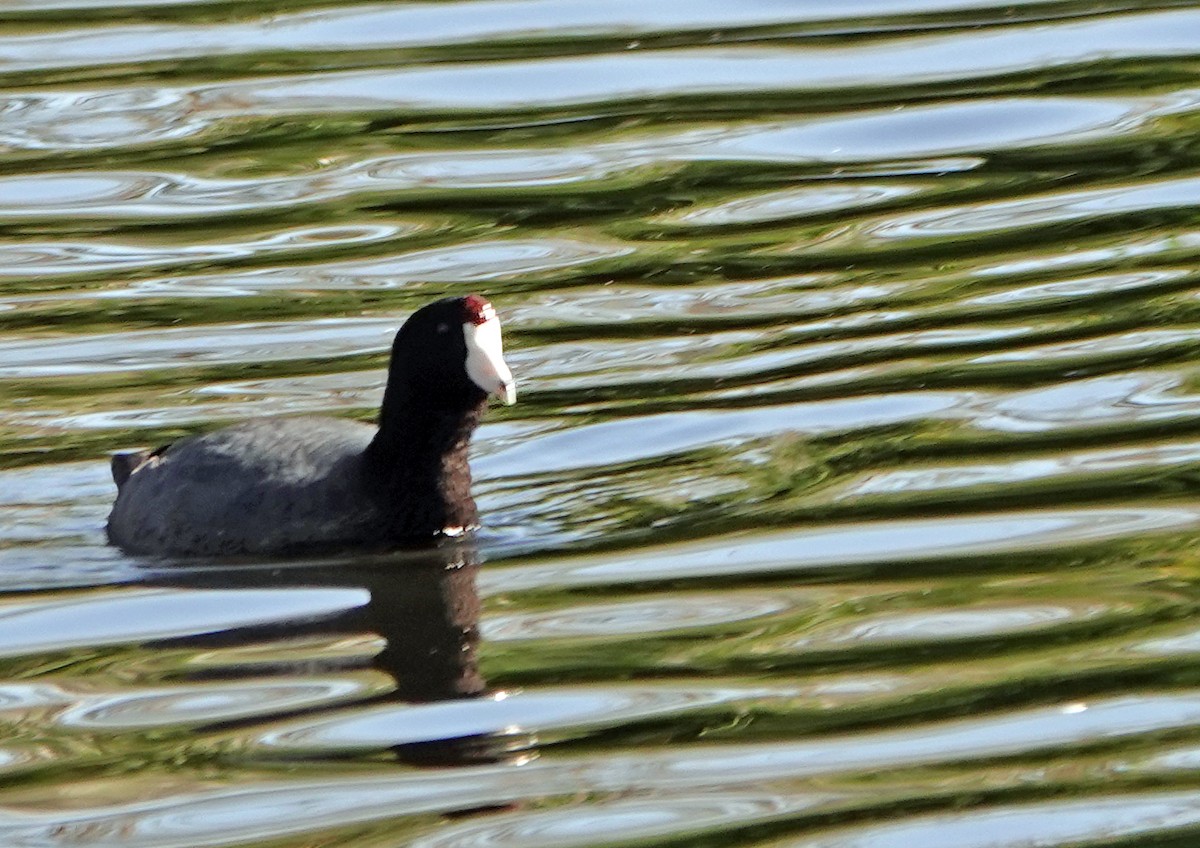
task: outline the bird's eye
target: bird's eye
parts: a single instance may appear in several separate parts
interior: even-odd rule
[[[440,334],[446,334],[449,330],[449,324],[442,322],[444,323],[439,323],[435,331]]]

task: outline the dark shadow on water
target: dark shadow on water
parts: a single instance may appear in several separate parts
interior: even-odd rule
[[[481,698],[489,693],[479,665],[481,602],[475,585],[481,562],[477,548],[470,540],[446,541],[435,546],[359,557],[293,563],[185,565],[156,569],[148,584],[193,589],[254,590],[319,588],[366,589],[367,603],[332,615],[240,628],[169,641],[174,646],[231,648],[271,640],[374,633],[383,639],[384,648],[372,658],[371,665],[393,677],[395,688],[389,693],[358,702],[359,706],[393,702],[419,704]],[[444,765],[501,761],[532,744],[527,733],[464,736],[397,745],[390,748],[403,762]],[[322,670],[347,668],[347,661],[337,657],[315,663]],[[273,671],[314,672],[314,663],[305,661],[302,669],[274,666]]]

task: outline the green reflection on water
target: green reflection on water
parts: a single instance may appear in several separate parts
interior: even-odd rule
[[[435,24],[390,47],[275,44],[293,14],[355,15],[355,4],[194,2],[73,8],[33,2],[5,13],[0,54],[40,34],[61,40],[30,68],[0,67],[0,498],[0,616],[21,631],[20,604],[45,602],[45,643],[0,658],[0,844],[155,845],[160,825],[190,845],[533,844],[742,844],[897,838],[888,824],[944,836],[959,814],[1011,813],[1047,844],[1193,844],[1188,814],[1115,822],[1109,806],[1147,811],[1168,793],[1194,794],[1196,603],[1197,354],[1194,50],[1173,48],[1190,12],[1069,3],[898,7],[765,21],[749,5],[701,27],[709,7],[623,10],[593,29],[570,24],[571,4],[541,3],[519,27],[510,3],[469,7],[508,34],[439,38],[463,3],[383,4],[366,11],[428,14]],[[298,588],[335,585],[401,595],[415,583],[404,564],[349,557],[330,565],[242,564],[247,572],[126,560],[103,546],[109,451],[165,442],[245,417],[301,411],[373,419],[391,325],[429,298],[478,290],[496,301],[521,389],[517,407],[491,410],[477,440],[482,602],[450,597],[451,620],[488,687],[511,697],[396,705],[407,680],[381,664],[386,615],[352,609],[273,622],[270,604]],[[185,583],[267,592],[261,623],[195,622],[195,633],[159,638],[104,611],[136,586]],[[723,61],[737,53],[744,76],[705,92],[664,76],[624,82],[627,61]],[[144,26],[145,57],[118,38],[80,62],[51,66],[74,32],[116,35]],[[980,739],[1002,738],[1028,712],[1033,729],[995,750],[944,745],[947,721],[975,721]],[[997,69],[991,38],[1048,39],[1042,59]],[[761,767],[808,743],[827,746],[765,778],[707,762],[744,755]],[[328,746],[276,751],[263,740],[282,727],[332,733]],[[231,53],[189,55],[187,34],[242,33]],[[64,648],[50,638],[100,621],[112,639]],[[926,79],[940,44],[965,60],[957,73]],[[879,60],[912,50],[892,80],[871,77]],[[825,74],[790,82],[783,51]],[[829,74],[837,55],[850,60],[862,85]],[[70,357],[59,345],[101,338],[104,349]],[[329,319],[362,323],[344,338],[320,334]],[[1090,826],[1063,836],[1055,823],[1073,815]],[[288,699],[295,681],[334,687]],[[417,746],[392,744],[399,731],[428,736]],[[1100,731],[1082,723],[1129,706]]]

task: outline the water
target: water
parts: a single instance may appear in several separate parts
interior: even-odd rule
[[[1196,198],[1200,189],[1200,7],[1172,4],[915,0],[829,4],[500,0],[357,4],[296,0],[8,0],[0,29],[0,812],[0,845],[136,847],[784,845],[794,848],[1189,846],[1200,840],[1200,701],[1197,546],[1200,536],[1200,289]],[[521,401],[491,411],[475,442],[476,489],[487,526],[477,539],[420,552],[288,562],[175,562],[128,558],[104,545],[102,526],[114,493],[105,455],[245,418],[298,412],[373,417],[391,335],[407,313],[434,297],[479,291],[502,313]]]

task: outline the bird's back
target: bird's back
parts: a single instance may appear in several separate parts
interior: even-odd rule
[[[294,551],[356,541],[380,520],[372,500],[367,496],[362,476],[362,454],[375,432],[372,426],[336,419],[305,417],[256,420],[180,441],[163,450],[122,462],[124,481],[113,466],[119,490],[108,524],[109,540],[130,552],[210,555]]]

